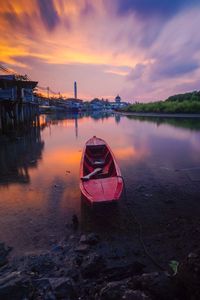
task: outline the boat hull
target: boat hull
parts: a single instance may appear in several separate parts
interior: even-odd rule
[[[80,173],[80,188],[85,200],[86,200],[91,204],[106,203],[117,202],[121,195],[123,188],[123,181],[120,170],[115,159],[114,155],[109,147],[104,140],[94,137],[86,143],[86,144],[83,150],[81,162]],[[86,167],[94,174],[95,166],[91,162],[94,157],[98,151],[99,147],[103,147],[104,154],[98,158],[99,164],[104,158],[105,162],[100,165],[102,170],[103,171],[88,180],[88,175],[86,173],[90,171],[86,171]],[[90,155],[88,155],[87,150],[91,148]],[[87,178],[87,180],[84,180],[84,177]]]

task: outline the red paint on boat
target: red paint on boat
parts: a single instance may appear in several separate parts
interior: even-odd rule
[[[83,195],[91,204],[106,202],[112,202],[116,201],[120,198],[123,188],[123,181],[121,177],[121,173],[116,161],[114,155],[109,147],[105,141],[101,139],[94,136],[94,137],[87,141],[83,150],[80,169],[80,188]]]

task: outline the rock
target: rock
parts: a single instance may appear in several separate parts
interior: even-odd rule
[[[123,300],[150,300],[153,299],[148,296],[143,292],[139,290],[126,290],[123,296],[122,297]]]
[[[72,278],[74,282],[78,282],[79,281],[79,277],[80,273],[77,269],[71,268],[72,269],[68,269],[65,273],[65,276],[69,277],[69,275],[71,279]]]
[[[51,250],[51,251],[56,253],[63,252],[64,249],[63,248],[61,245],[54,245]]]
[[[33,294],[31,299],[36,299],[55,300],[55,296],[52,294],[51,290],[51,286],[48,278],[42,277],[43,278],[36,279],[32,279],[31,283],[33,288],[34,294]]]
[[[141,263],[136,261],[130,264],[124,264],[121,266],[115,266],[111,268],[108,268],[104,270],[104,274],[106,275],[106,279],[117,280],[121,280],[131,276],[141,274],[141,273],[145,266]]]
[[[105,262],[102,256],[95,253],[93,253],[84,260],[82,264],[81,269],[82,276],[86,278],[89,277],[94,277],[92,276],[98,277],[105,266]]]
[[[4,243],[0,242],[0,267],[8,263],[7,257],[9,253],[12,249],[11,247],[6,247]]]
[[[83,256],[78,254],[79,255],[75,256],[74,261],[75,265],[80,266],[81,266],[81,265],[83,261]]]
[[[182,299],[190,300],[189,299],[195,300],[199,300],[200,298],[200,283],[199,285],[200,279],[200,250],[197,251],[189,254],[187,258],[181,263],[179,264],[178,268],[178,272],[175,278],[176,280],[176,284],[177,292]]]
[[[80,244],[82,245],[77,246],[75,249],[76,252],[83,253],[87,253],[89,250],[89,245],[85,244]]]
[[[194,253],[190,253],[188,256],[188,259],[198,259],[198,254]]]
[[[50,288],[50,283],[48,278],[42,278],[40,279],[36,279],[32,280],[32,284],[35,288],[40,289],[46,289]]]
[[[90,245],[95,245],[100,242],[98,241],[100,240],[98,235],[94,234],[95,233],[91,233],[87,235],[86,242],[84,242]]]
[[[55,295],[50,291],[49,290],[46,294],[45,292],[44,299],[45,300],[57,300]]]
[[[87,235],[83,234],[82,234],[79,242],[82,244],[95,245],[99,242],[99,237],[98,235],[94,233],[91,233]]]
[[[135,276],[130,280],[128,284],[129,288],[133,289],[134,290],[140,290],[151,295],[153,299],[164,300],[174,299],[174,290],[172,284],[172,279],[164,272],[152,272],[154,273],[143,274],[139,276]]]
[[[10,300],[12,299],[19,300],[23,299],[29,295],[31,288],[31,287],[29,280],[22,276],[20,272],[10,272],[12,273],[5,274],[0,280],[0,299],[5,300]]]
[[[93,233],[91,233],[87,235],[82,235],[79,242],[82,243],[84,243],[90,245],[94,245],[98,243],[99,241],[99,236]]]
[[[100,290],[99,296],[97,296],[95,300],[120,300],[124,294],[126,290],[126,283],[123,281],[117,281],[115,282],[110,282]]]
[[[35,255],[27,256],[24,258],[23,266],[25,271],[34,272],[32,273],[39,274],[46,274],[55,269],[56,263],[56,261],[48,254],[43,254],[39,255]]]
[[[76,298],[76,294],[74,286],[72,281],[70,278],[66,278],[60,277],[62,278],[49,278],[50,283],[53,291],[56,296],[59,300],[61,298],[68,299],[74,299]]]
[[[81,235],[81,237],[79,243],[86,243],[87,239],[86,235],[84,234],[85,235]]]

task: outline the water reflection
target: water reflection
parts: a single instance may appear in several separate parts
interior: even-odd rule
[[[120,123],[121,118],[120,114],[115,114],[115,118],[116,124]]]
[[[19,251],[29,251],[41,248],[47,248],[60,239],[66,234],[66,223],[70,223],[73,213],[77,215],[80,221],[82,230],[91,231],[95,230],[104,234],[106,225],[107,232],[118,232],[123,228],[126,217],[125,210],[119,206],[118,208],[101,212],[94,215],[82,201],[79,188],[79,170],[82,148],[86,141],[94,135],[104,138],[112,149],[118,162],[125,180],[129,199],[135,201],[145,217],[145,222],[151,224],[153,215],[155,220],[164,214],[157,213],[157,206],[160,200],[160,195],[173,198],[177,195],[179,190],[189,198],[194,198],[198,187],[192,186],[186,174],[179,170],[200,166],[200,131],[198,119],[190,119],[142,118],[120,116],[119,114],[95,112],[91,114],[74,114],[40,115],[39,126],[34,126],[25,134],[18,139],[6,142],[0,146],[0,240],[4,241]],[[156,199],[156,204],[151,200]],[[184,189],[191,187],[189,191]]]
[[[199,131],[200,129],[200,118],[187,117],[165,117],[147,116],[143,116],[127,115],[127,118],[131,120],[138,120],[142,122],[147,121],[145,122],[156,123],[158,127],[159,126],[163,124],[167,124],[175,127],[182,128]]]
[[[13,141],[1,143],[0,152],[0,185],[6,185],[17,183],[23,183],[28,184],[30,181],[29,169],[37,168],[38,164],[38,160],[41,160],[42,156],[42,152],[44,147],[44,143],[41,139],[39,122],[36,123],[29,127],[28,133],[21,136],[15,137]]]
[[[107,235],[118,233],[118,235],[122,228],[121,216],[120,211],[120,207],[119,203],[102,204],[102,205],[98,207],[91,207],[88,203],[87,204],[85,200],[81,195],[81,211],[80,216],[81,228],[82,230],[90,232],[92,227],[93,232],[106,232]]]

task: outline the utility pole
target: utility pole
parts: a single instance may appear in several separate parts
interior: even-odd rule
[[[49,102],[49,92],[50,88],[48,86],[47,88],[47,92],[48,104]]]
[[[51,88],[47,87],[47,97],[49,100],[49,89]]]

